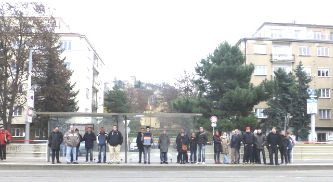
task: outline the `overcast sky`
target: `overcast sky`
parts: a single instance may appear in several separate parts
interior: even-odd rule
[[[178,78],[184,69],[188,71],[194,71],[195,64],[214,50],[218,45],[224,41],[234,44],[241,38],[251,36],[263,22],[291,23],[294,19],[296,23],[319,24],[328,24],[333,25],[333,18],[332,3],[328,1],[280,0],[274,1],[260,0],[164,0],[96,0],[92,1],[51,1],[49,4],[56,9],[56,16],[63,17],[73,32],[86,35],[106,64],[107,74],[105,81],[112,81],[114,77],[128,80],[130,76],[136,76],[137,80],[156,83],[163,82],[174,83],[174,78]]]

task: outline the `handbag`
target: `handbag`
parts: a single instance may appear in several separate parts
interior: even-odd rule
[[[7,136],[5,132],[5,138],[4,142],[7,144],[10,144],[10,140],[7,139]]]
[[[187,145],[186,145],[182,143],[182,147],[182,151],[187,151]],[[182,142],[182,140],[180,141]]]

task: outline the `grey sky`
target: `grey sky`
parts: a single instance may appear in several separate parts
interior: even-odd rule
[[[116,76],[120,79],[127,79],[131,76],[136,76],[138,80],[146,82],[168,82],[173,84],[174,78],[178,78],[184,69],[193,72],[196,63],[213,51],[221,42],[226,41],[234,45],[240,38],[251,36],[263,22],[291,23],[294,19],[296,23],[319,24],[333,24],[333,14],[331,1],[320,1],[280,0],[276,1],[262,0],[235,0],[231,1],[219,0],[119,0],[102,1],[96,0],[94,1],[57,1],[49,3],[58,10],[56,15],[62,17],[70,26],[72,31],[86,35],[92,43],[106,64],[107,72],[106,78],[110,81]]]

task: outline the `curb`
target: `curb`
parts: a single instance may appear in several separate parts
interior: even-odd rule
[[[301,165],[293,165],[295,164],[287,165],[272,166],[268,165],[231,165],[183,165],[175,164],[163,165],[157,164],[143,165],[119,164],[114,164],[110,165],[106,164],[99,165],[93,164],[39,164],[9,164],[11,163],[4,164],[0,164],[2,170],[94,170],[99,171],[103,170],[126,171],[259,171],[273,171],[278,170],[282,171],[299,170],[329,170],[333,171],[333,165],[323,164],[319,164],[307,165],[309,164]]]

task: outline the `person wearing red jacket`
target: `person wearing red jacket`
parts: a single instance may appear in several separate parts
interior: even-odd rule
[[[7,130],[6,131],[2,125],[0,127],[0,158],[4,163],[6,160],[6,148],[7,142],[8,144],[11,139],[11,135]]]

